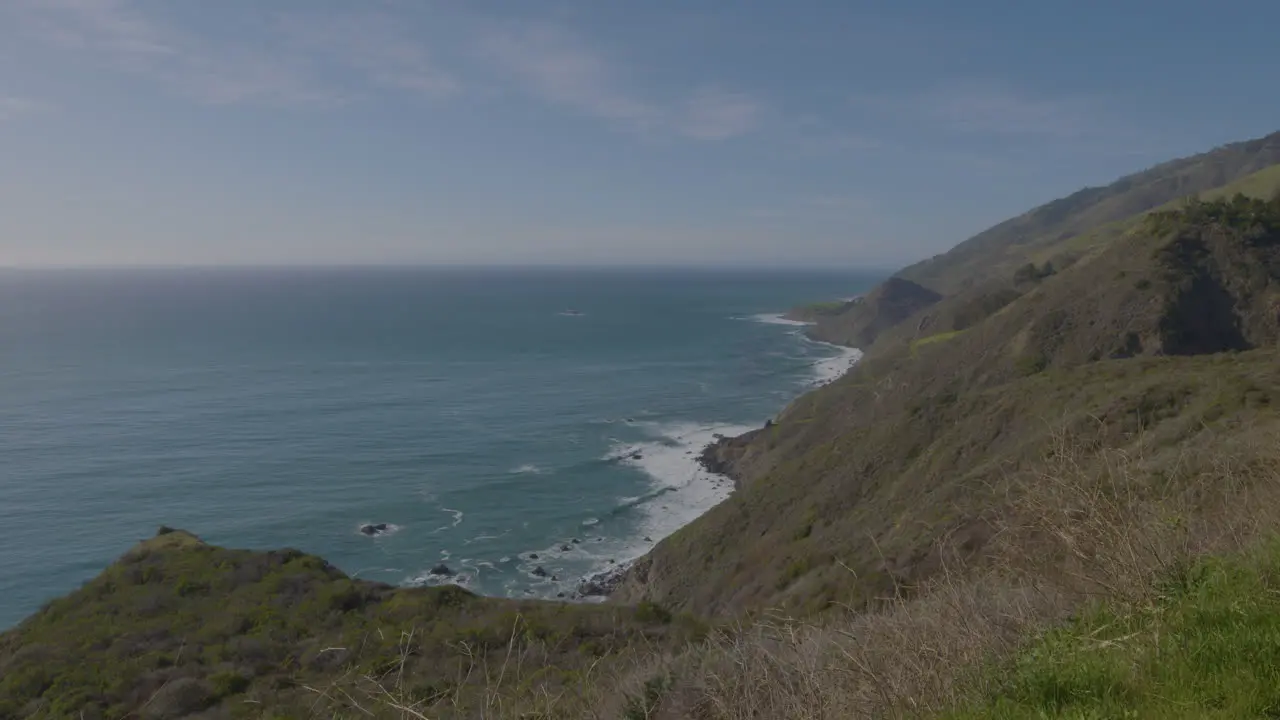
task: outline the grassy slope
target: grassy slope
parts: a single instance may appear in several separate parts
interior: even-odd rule
[[[1181,572],[1164,577],[1149,602],[1138,604],[1112,601],[1087,610],[1066,626],[1049,630],[992,671],[996,678],[983,698],[942,716],[956,720],[1035,718],[1263,718],[1280,716],[1280,547],[1273,543],[1236,556],[1204,559]]]
[[[742,449],[733,464],[745,483],[742,492],[661,544],[638,565],[622,596],[627,599],[648,598],[698,612],[729,612],[780,605],[805,612],[838,601],[865,602],[940,571],[939,539],[948,538],[969,555],[980,553],[991,533],[985,517],[1002,513],[1007,475],[1038,461],[1063,426],[1081,432],[1096,428],[1098,443],[1124,448],[1143,434],[1158,438],[1168,463],[1221,428],[1244,422],[1266,427],[1275,424],[1276,342],[1280,335],[1275,308],[1280,298],[1280,229],[1225,231],[1197,224],[1166,234],[1138,234],[1048,279],[999,312],[962,332],[926,344],[875,343],[860,366],[839,382],[800,399]],[[1252,352],[1221,353],[1252,347]]]
[[[892,277],[883,282],[863,297],[839,307],[836,311],[799,318],[815,321],[815,325],[810,331],[810,336],[818,340],[857,347],[868,347],[878,335],[938,301],[941,297],[936,293],[915,283],[900,278]]]
[[[1193,157],[1172,161],[1121,179],[1106,187],[1088,188],[1000,224],[962,243],[946,253],[905,268],[899,275],[948,295],[990,279],[1007,277],[1018,266],[1033,258],[1050,254],[1082,234],[1160,206],[1177,198],[1217,188],[1280,162],[1280,132],[1264,138],[1225,146]]]
[[[1034,287],[1036,283],[1014,282],[1012,266],[1028,262],[1040,267],[1048,263],[1062,271],[1077,262],[1086,262],[1116,243],[1139,232],[1144,218],[1153,213],[1174,209],[1182,202],[1180,198],[1127,218],[1096,227],[1064,240],[1042,246],[1029,253],[1019,246],[997,250],[997,257],[986,259],[992,266],[1008,269],[1008,276],[991,278],[960,290],[918,313],[909,320],[883,333],[888,343],[909,343],[916,339],[940,333],[963,330],[1000,310]],[[1280,165],[1274,165],[1223,186],[1200,193],[1201,199],[1212,200],[1228,198],[1238,193],[1250,197],[1266,199],[1280,193]]]
[[[502,667],[507,688],[529,708],[539,693],[582,695],[590,667],[598,671],[636,642],[650,648],[686,640],[698,629],[655,609],[508,601],[478,597],[457,587],[402,589],[350,579],[320,559],[296,551],[252,552],[211,547],[177,530],[142,543],[77,592],[54,602],[0,638],[0,718],[33,716],[90,718],[177,717],[203,711],[210,717],[300,717],[342,715],[360,706],[403,718],[390,707],[395,701],[444,717],[455,705],[474,706]]]

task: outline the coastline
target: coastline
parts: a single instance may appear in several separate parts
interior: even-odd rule
[[[573,601],[605,602],[626,579],[630,570],[650,552],[663,539],[689,524],[728,498],[739,486],[739,478],[734,475],[730,457],[735,448],[743,447],[774,422],[772,417],[755,426],[731,426],[703,429],[712,432],[710,440],[686,454],[696,466],[695,473],[687,485],[697,482],[710,483],[716,490],[714,499],[668,532],[653,537],[642,551],[631,557],[626,557],[609,567],[584,576],[575,590],[563,598]],[[805,342],[838,350],[839,354],[816,361],[812,365],[814,377],[806,386],[779,409],[807,393],[834,382],[853,368],[864,354],[860,349],[819,340],[798,329],[811,327],[817,323],[789,318],[786,313],[754,315],[751,320],[761,323],[796,327],[794,334]],[[620,459],[625,462],[630,458],[624,454]]]

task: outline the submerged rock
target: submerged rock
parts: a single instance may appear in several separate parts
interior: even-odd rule
[[[531,572],[532,575],[538,577],[547,577],[548,575],[547,571],[541,566],[536,566]]]
[[[562,544],[559,548],[561,552],[568,552],[572,550],[572,546],[568,544]]]
[[[366,524],[361,526],[360,531],[363,534],[367,536],[375,536],[386,532],[388,528],[388,524],[384,523],[379,523],[377,524]]]
[[[429,574],[435,576],[452,576],[456,574],[448,566],[443,563],[439,563],[430,569]]]

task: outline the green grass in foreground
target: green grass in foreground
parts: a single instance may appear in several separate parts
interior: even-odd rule
[[[1158,600],[1146,606],[1107,605],[1084,614],[1070,626],[1046,633],[1003,668],[991,694],[978,705],[949,714],[953,720],[987,718],[1280,718],[1280,544],[1275,543],[1244,557],[1203,561],[1163,583]]]

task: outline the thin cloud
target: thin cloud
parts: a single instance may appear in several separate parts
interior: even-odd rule
[[[564,106],[595,117],[618,122],[633,129],[646,130],[657,124],[662,113],[659,108],[631,96],[618,88],[616,79],[604,60],[566,32],[554,26],[539,24],[513,30],[491,32],[481,39],[481,51],[510,74],[528,92],[548,102]]]
[[[681,102],[666,103],[644,98],[626,88],[616,69],[601,55],[577,37],[560,27],[542,22],[491,31],[480,40],[481,53],[508,75],[526,92],[546,102],[611,122],[626,129],[644,134],[663,132],[694,139],[721,140],[748,134],[757,127],[761,112],[760,104],[745,94],[705,88],[692,92]]]
[[[320,56],[328,61],[363,73],[373,85],[390,90],[399,90],[435,97],[442,97],[459,91],[463,85],[458,78],[435,63],[425,47],[409,38],[397,29],[394,19],[380,14],[348,15],[339,18],[295,15],[281,17],[280,28],[286,39],[298,48]]]
[[[217,42],[203,35],[195,28],[183,27],[155,13],[143,13],[138,4],[121,0],[18,0],[19,20],[34,34],[59,47],[102,56],[116,69],[155,79],[174,92],[206,104],[335,104],[344,102],[362,88],[345,87],[322,72],[326,65],[340,66],[354,72],[367,86],[438,97],[457,91],[459,81],[433,63],[423,47],[400,34],[388,19],[371,15],[346,17],[342,28],[334,21],[320,21],[301,16],[282,17],[277,25],[265,24],[266,43]]]

